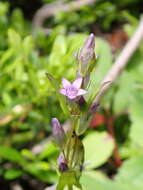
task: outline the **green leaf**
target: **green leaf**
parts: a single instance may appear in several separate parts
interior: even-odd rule
[[[53,45],[52,51],[49,57],[47,67],[48,72],[55,76],[59,80],[63,77],[67,78],[67,79],[71,80],[74,78],[76,70],[76,57],[74,56],[73,55],[78,52],[78,50],[82,45],[87,36],[87,35],[80,33],[82,34],[78,34],[74,33],[67,36],[59,35],[56,38]]]
[[[28,36],[24,38],[23,43],[23,50],[26,55],[29,55],[33,49],[34,48],[34,44],[32,36]]]
[[[27,149],[23,149],[21,152],[21,153],[23,156],[24,157],[28,159],[33,161],[34,160],[36,159],[35,155],[34,154],[33,155],[31,151]]]
[[[128,158],[132,157],[136,155],[136,156],[142,154],[143,153],[142,148],[139,148],[137,144],[133,141],[127,141],[124,145],[120,147],[120,157],[124,160]]]
[[[65,98],[64,99],[63,94],[62,96],[59,92],[60,87],[58,83],[54,77],[48,73],[46,73],[46,75],[48,78],[51,84],[55,90],[56,92],[57,97],[58,97],[61,107],[65,115],[69,115],[69,113],[68,106],[67,106]]]
[[[32,162],[30,163],[23,159],[23,158],[20,153],[16,150],[12,148],[1,146],[0,147],[0,158],[6,159],[7,160],[18,164],[26,171],[32,175],[43,181],[47,182],[51,182],[52,183],[56,181],[57,180],[57,176],[55,171],[50,171],[50,168],[49,163],[42,161],[36,162]]]
[[[40,162],[36,162],[28,163],[27,166],[26,164],[24,169],[29,173],[42,181],[45,182],[55,183],[56,182],[58,177],[56,173],[56,171],[52,170],[50,170],[50,167],[48,163],[44,161],[38,161]]]
[[[132,97],[133,91],[133,82],[134,82],[131,76],[128,72],[124,72],[121,77],[119,83],[119,87],[115,95],[114,96],[114,100],[113,109],[115,113],[115,114],[119,114],[120,113],[126,109],[128,109],[129,105],[130,102]]]
[[[0,17],[5,16],[7,13],[9,9],[9,5],[8,2],[0,2]]]
[[[10,180],[16,179],[17,178],[21,176],[22,175],[22,171],[17,169],[11,168],[13,169],[8,169],[5,173],[4,175],[5,179]]]
[[[77,125],[76,130],[76,134],[79,135],[83,134],[87,129],[88,128],[92,118],[91,114],[90,116],[85,113],[81,115],[80,118],[79,124]]]
[[[80,180],[81,185],[82,183],[83,190],[109,190],[114,189],[119,190],[116,185],[111,182],[113,181],[108,181],[108,179],[107,179],[97,172],[95,171],[91,171],[87,172],[83,172],[82,176]]]
[[[82,189],[85,190],[113,190],[111,189],[120,190],[133,190],[131,189],[138,190],[142,190],[141,188],[142,186],[136,184],[130,183],[117,182],[116,180],[110,180],[106,177],[100,174],[95,171],[90,171],[88,172],[83,172],[83,174],[81,178],[80,182],[82,185]]]
[[[73,171],[69,172],[71,171],[67,172],[65,172],[61,174],[58,185],[57,186],[56,190],[64,190],[65,187],[68,187],[69,190],[71,189],[72,190],[73,185],[74,185],[79,188],[82,186],[80,185],[78,179],[76,175],[77,175],[76,172],[71,172]]]
[[[21,48],[21,38],[19,34],[20,33],[18,33],[14,30],[13,29],[9,29],[8,32],[8,39],[10,47],[14,48],[16,51],[16,49],[20,50],[17,48]]]
[[[131,158],[130,159],[125,161],[119,170],[119,171],[116,177],[116,181],[117,181],[124,184],[130,184],[135,185],[138,189],[139,190],[143,189],[143,171],[142,173],[143,169],[143,154],[141,155],[135,156]],[[132,189],[134,189],[133,187]]]
[[[55,40],[52,48],[52,51],[49,58],[49,62],[50,70],[53,70],[55,74],[55,69],[62,69],[63,65],[62,62],[63,64],[63,60],[67,50],[66,37],[63,35],[58,35]],[[57,72],[59,72],[58,70]],[[53,72],[52,73],[53,75]]]
[[[85,161],[88,161],[89,163],[88,168],[95,168],[100,166],[106,162],[108,158],[112,155],[112,152],[114,148],[114,142],[112,138],[108,133],[104,132],[95,132],[88,134],[83,140],[83,142],[85,150]]]
[[[0,66],[1,68],[3,66],[3,62],[4,63],[12,56],[14,52],[13,49],[9,49],[7,50],[2,54],[1,59],[0,59],[2,64]]]
[[[143,137],[142,139],[143,129],[142,125],[143,121],[143,115],[142,106],[141,102],[143,102],[143,93],[139,92],[141,93],[136,92],[138,93],[135,93],[134,97],[130,106],[130,117],[132,122],[130,132],[129,134],[131,139],[137,144],[138,144],[138,145],[143,147]]]
[[[9,161],[17,163],[23,166],[27,163],[26,162],[23,158],[22,156],[16,149],[4,146],[0,146],[0,157],[4,159],[9,160]]]
[[[131,125],[131,127],[130,134],[129,134],[131,139],[136,143],[141,146],[143,147],[143,128],[142,127],[143,121],[134,121]]]
[[[27,131],[25,132],[17,133],[13,135],[10,137],[13,144],[20,145],[21,145],[33,139],[34,137],[34,133],[33,135],[32,131]]]
[[[65,147],[65,154],[68,161],[69,168],[72,170],[72,169],[76,171],[79,171],[79,176],[80,174],[80,170],[83,164],[84,160],[84,149],[82,141],[79,138],[79,137],[73,134],[67,141],[67,143]]]
[[[50,142],[46,144],[44,148],[44,149],[39,156],[39,157],[41,160],[44,159],[48,158],[54,154],[58,152],[58,148],[51,142]]]

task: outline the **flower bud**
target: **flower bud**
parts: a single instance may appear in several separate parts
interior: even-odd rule
[[[58,163],[59,170],[62,172],[66,171],[68,168],[67,163],[64,157],[63,153],[62,152],[59,156],[57,161]]]
[[[89,109],[89,113],[94,114],[100,107],[99,103],[95,101],[95,102],[92,103]]]
[[[84,77],[85,76],[91,72],[94,66],[95,56],[94,47],[95,49],[95,38],[94,34],[90,34],[90,36],[88,38],[85,42],[82,49],[81,50],[78,56],[79,66],[78,72]]]
[[[58,120],[59,119],[53,118],[52,121],[52,132],[55,140],[57,144],[57,146],[58,144],[60,148],[62,148],[65,142],[65,136],[66,138],[64,130],[60,124]]]

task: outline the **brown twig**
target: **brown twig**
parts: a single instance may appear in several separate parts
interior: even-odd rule
[[[37,11],[34,16],[33,21],[33,25],[34,29],[36,28],[40,28],[47,32],[50,30],[48,29],[43,28],[43,24],[44,20],[48,18],[49,17],[53,16],[60,12],[68,12],[77,10],[86,5],[89,5],[95,2],[95,0],[81,0],[75,1],[68,3],[64,3],[64,1],[62,0],[57,0],[57,1],[53,3],[47,4],[43,6],[39,9]]]
[[[127,64],[129,60],[139,45],[141,41],[143,38],[143,18],[142,18],[135,32],[132,37],[125,46],[121,53],[120,54],[111,68],[103,80],[101,84],[102,86],[99,93],[98,94],[95,99],[96,102],[99,102],[102,97],[109,88],[120,75],[122,71]],[[111,82],[106,82],[109,81]]]

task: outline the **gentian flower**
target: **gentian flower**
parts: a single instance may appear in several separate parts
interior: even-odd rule
[[[67,79],[63,78],[62,81],[63,89],[60,89],[60,93],[72,100],[79,96],[84,95],[86,92],[86,90],[80,88],[82,83],[82,78],[80,78],[76,79],[73,83],[70,83]]]

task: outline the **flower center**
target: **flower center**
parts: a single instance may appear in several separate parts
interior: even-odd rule
[[[78,92],[78,89],[77,89],[73,86],[72,85],[70,86],[66,89],[67,93],[68,96],[71,97],[76,97]]]

